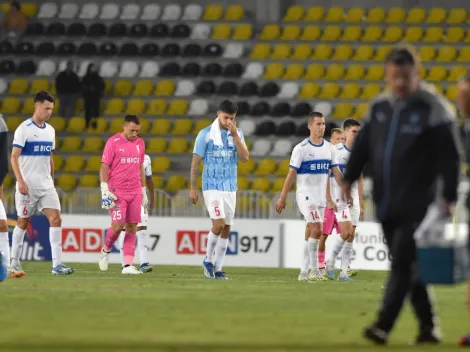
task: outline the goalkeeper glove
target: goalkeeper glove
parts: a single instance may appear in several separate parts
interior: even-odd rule
[[[102,208],[106,209],[110,209],[115,207],[115,202],[113,201],[118,199],[117,198],[114,194],[110,192],[108,187],[108,183],[104,182],[101,182],[101,188],[102,204]]]
[[[146,189],[146,187],[142,187],[142,205],[144,208],[144,212],[146,213],[148,212],[148,208],[149,204]]]

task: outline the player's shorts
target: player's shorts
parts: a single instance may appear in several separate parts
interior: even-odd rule
[[[337,212],[335,212],[335,216],[337,221],[340,222],[351,222],[353,226],[357,226],[359,222],[360,216],[360,206],[355,201],[352,207],[346,206],[338,206],[337,208]]]
[[[18,217],[23,218],[29,218],[37,212],[41,212],[42,210],[47,208],[61,210],[60,201],[57,192],[54,187],[49,189],[29,189],[29,194],[25,195],[21,194],[17,189],[15,195],[15,203]]]
[[[138,224],[142,221],[141,217],[143,194],[137,194],[115,193],[117,200],[115,200],[116,206],[110,210],[111,219],[113,223],[123,223]]]
[[[298,206],[300,211],[304,217],[305,221],[308,223],[323,223],[323,219],[324,215],[325,207],[318,206],[318,202],[312,200],[312,198],[304,195],[297,195],[296,197]]]
[[[147,227],[148,223],[148,213],[145,212],[144,206],[141,206],[141,221],[142,222],[138,223],[137,227]]]
[[[225,225],[233,225],[234,218],[236,206],[236,192],[232,192],[212,190],[203,191],[203,195],[206,207],[208,211],[211,220],[221,219],[225,219]]]
[[[326,235],[331,235],[333,231],[334,228],[338,234],[340,233],[339,226],[339,224],[336,218],[335,213],[333,209],[325,208],[323,226],[323,234]]]
[[[0,200],[0,220],[7,220],[7,216],[4,205],[1,199]]]

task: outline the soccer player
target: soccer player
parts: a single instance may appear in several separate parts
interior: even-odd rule
[[[15,275],[25,275],[20,262],[25,232],[32,215],[37,211],[42,211],[50,223],[49,233],[52,257],[52,275],[71,275],[75,270],[61,263],[62,247],[61,208],[59,198],[54,186],[54,165],[52,155],[55,148],[55,129],[47,123],[52,114],[55,100],[53,96],[46,91],[39,91],[34,98],[34,113],[32,117],[19,125],[14,134],[13,145],[11,159],[12,166],[17,182],[16,186],[15,201],[18,218],[16,226],[13,231],[11,258],[11,268]]]
[[[235,119],[238,108],[236,103],[225,99],[220,105],[217,113],[217,117],[212,124],[199,132],[195,142],[191,167],[191,188],[189,196],[192,203],[196,204],[198,200],[197,180],[199,164],[202,158],[204,162],[202,177],[202,187],[205,204],[212,222],[212,227],[208,237],[206,256],[203,262],[204,273],[207,278],[228,279],[222,269],[228,242],[228,237],[235,213],[237,184],[237,172],[238,160],[245,162],[249,160],[249,152],[245,143],[243,133],[236,125]],[[215,250],[215,269],[213,262]]]
[[[141,223],[141,208],[147,209],[148,204],[146,193],[145,174],[143,165],[145,153],[145,143],[138,135],[140,128],[140,119],[134,115],[127,115],[124,120],[123,132],[116,134],[108,139],[103,153],[100,174],[102,202],[102,208],[110,210],[111,225],[106,233],[106,237],[99,261],[99,269],[106,272],[108,268],[108,256],[114,244],[127,224],[123,245],[124,263],[122,274],[134,275],[143,273],[133,266],[135,251],[137,224]]]
[[[329,280],[320,273],[318,266],[318,250],[319,240],[321,236],[324,211],[326,204],[326,192],[329,170],[331,169],[338,183],[342,183],[342,174],[339,168],[334,148],[329,142],[323,139],[325,128],[325,118],[321,112],[313,112],[309,115],[308,126],[311,136],[295,146],[293,150],[290,162],[290,168],[283,187],[280,197],[275,205],[277,213],[281,213],[286,205],[286,198],[297,176],[297,189],[296,196],[297,204],[307,224],[305,235],[305,243],[303,251],[303,258],[300,275],[298,281],[324,281]],[[311,271],[308,276],[309,262]]]
[[[323,232],[320,238],[318,253],[318,264],[321,275],[326,275],[325,266],[325,257],[326,241],[328,237],[332,232],[334,228],[339,234],[339,225],[334,214],[334,209],[335,207],[331,197],[330,190],[330,184],[333,178],[333,174],[329,173],[329,179],[331,181],[327,183],[326,200],[327,198],[327,206],[325,210],[323,226]],[[345,141],[344,132],[341,128],[333,128],[331,131],[330,143],[334,146]]]
[[[352,207],[342,198],[340,186],[333,179],[332,186],[332,193],[336,219],[339,223],[340,229],[340,236],[334,244],[330,255],[326,263],[327,278],[334,279],[335,275],[334,267],[336,259],[340,252],[344,249],[341,260],[341,272],[338,278],[341,281],[347,281],[351,279],[348,273],[353,250],[353,243],[355,231],[360,218],[363,214],[362,203],[363,180],[361,176],[358,181],[353,184],[352,194],[353,202]],[[344,122],[343,127],[345,134],[345,142],[336,146],[339,167],[343,174],[347,173],[346,167],[356,136],[360,129],[360,123],[356,120],[352,119],[348,119]]]
[[[148,256],[149,246],[148,242],[149,238],[147,233],[148,215],[149,211],[143,205],[141,208],[141,222],[137,226],[137,246],[139,251],[140,265],[139,270],[143,273],[151,272],[154,268],[149,263]],[[146,180],[146,185],[150,194],[149,203],[149,209],[153,209],[155,196],[154,191],[154,185],[152,177],[152,169],[150,157],[146,154],[144,158],[144,168]],[[125,236],[121,235],[119,239],[120,243],[119,245],[122,265],[124,268],[124,254],[123,245]],[[126,223],[126,232],[128,226]]]

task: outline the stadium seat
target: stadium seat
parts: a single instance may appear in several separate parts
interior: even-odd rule
[[[283,28],[281,38],[280,36],[280,40],[286,41],[297,40],[299,37],[301,32],[301,28],[297,25],[288,25]]]
[[[304,74],[304,68],[302,64],[289,64],[287,67],[284,75],[283,78],[287,80],[297,80],[301,78]]]
[[[426,79],[431,82],[439,82],[443,81],[446,77],[447,75],[447,71],[445,67],[443,66],[434,66],[429,69]]]
[[[20,104],[21,104],[19,99],[14,97],[7,97],[5,98],[4,98],[1,104],[1,106],[0,113],[7,114],[14,114],[19,112],[20,108]]]
[[[171,101],[168,107],[167,114],[170,115],[183,115],[187,112],[188,108],[188,102],[185,100],[180,99],[176,99],[176,100]]]
[[[326,71],[324,77],[327,80],[337,80],[341,79],[344,75],[344,66],[340,64],[329,64]]]
[[[363,32],[362,27],[358,26],[347,26],[344,30],[343,32],[340,40],[343,41],[348,42],[352,42],[359,41]]]
[[[250,154],[254,156],[264,156],[268,154],[271,149],[271,142],[267,139],[257,139],[254,143],[251,151]]]
[[[192,120],[188,119],[177,119],[174,123],[171,132],[172,135],[186,135],[190,133],[192,129]]]
[[[55,74],[56,72],[56,65],[54,61],[47,59],[45,60],[41,60],[39,63],[36,73],[37,76],[51,76]]]
[[[90,188],[94,188],[98,186],[99,182],[99,179],[97,175],[94,175],[86,174],[80,177],[78,187]]]
[[[444,22],[447,16],[447,13],[445,9],[441,8],[431,8],[431,9],[428,14],[426,19],[426,23],[433,24],[440,24]]]
[[[389,26],[387,28],[383,34],[382,39],[383,42],[397,42],[401,40],[403,36],[403,31],[401,27],[397,26]]]
[[[18,127],[24,120],[24,118],[23,117],[13,116],[9,116],[6,118],[6,122],[8,130],[9,131],[14,132]]]
[[[368,108],[368,104],[366,103],[359,103],[356,107],[354,113],[352,117],[357,119],[361,119],[366,116]]]
[[[82,117],[72,117],[68,122],[66,131],[70,133],[80,133],[84,132],[85,128],[85,119]]]
[[[30,95],[31,94],[35,94],[39,91],[44,90],[49,91],[50,89],[49,81],[46,79],[36,79],[31,82],[31,86],[29,90]]]
[[[355,7],[356,8],[350,8],[347,13],[345,17],[345,21],[348,23],[357,23],[362,21],[365,15],[365,12],[363,8],[359,8]]]
[[[352,59],[356,61],[367,61],[371,59],[373,55],[374,51],[374,48],[370,45],[360,45],[358,46],[357,46],[353,56]]]
[[[148,103],[146,114],[151,115],[161,115],[165,113],[167,105],[165,100],[161,99],[153,99]]]
[[[275,141],[274,146],[271,152],[271,156],[277,156],[284,157],[291,154],[293,147],[291,142],[287,139],[279,139]]]
[[[223,14],[223,10],[222,6],[213,4],[215,5],[209,5],[205,8],[203,18],[204,21],[217,21],[221,19]]]
[[[21,107],[21,112],[22,114],[31,115],[34,113],[34,103],[33,98],[26,98],[23,102],[22,109]],[[5,104],[5,101],[4,102]]]
[[[63,168],[64,171],[71,172],[77,172],[82,170],[84,166],[84,160],[82,156],[80,155],[70,155],[72,156],[68,156],[65,160],[65,164]]]
[[[65,2],[67,3],[63,3],[60,9],[60,11],[58,15],[59,19],[63,19],[68,20],[76,18],[78,14],[79,8],[78,4],[69,2]]]
[[[329,102],[321,101],[319,102],[317,102],[314,108],[314,112],[315,111],[321,112],[324,116],[328,117],[332,112],[333,109],[330,103]]]
[[[203,11],[201,5],[197,4],[190,4],[185,7],[184,12],[181,19],[184,21],[196,21],[200,19],[202,15]]]
[[[414,43],[419,42],[422,38],[424,34],[422,27],[417,27],[413,26],[407,28],[403,38],[403,40],[407,42]]]
[[[450,62],[454,61],[457,55],[457,49],[453,46],[440,46],[438,50],[436,59],[434,59],[438,62]]]
[[[339,103],[335,105],[335,106],[332,114],[334,118],[343,119],[345,119],[351,117],[353,110],[352,104],[348,103]]]
[[[64,161],[62,156],[55,153],[53,153],[53,157],[54,169],[56,171],[61,170],[63,167]]]
[[[366,80],[371,80],[373,81],[382,80],[384,75],[384,69],[383,65],[372,65],[368,67],[367,73],[364,78]]]
[[[280,36],[280,29],[279,25],[273,24],[269,24],[264,26],[260,35],[259,39],[262,40],[269,40],[269,41],[278,39]]]
[[[209,109],[209,105],[207,101],[203,99],[195,99],[191,101],[189,109],[187,113],[188,115],[193,116],[198,116],[203,115],[207,113]]]
[[[130,3],[132,4],[125,4],[122,9],[120,16],[119,15],[120,20],[128,21],[132,21],[137,19],[140,13],[140,9],[139,5]]]
[[[470,62],[470,47],[462,47],[459,51],[457,59],[457,62]]]
[[[118,4],[114,3],[106,3],[102,6],[101,11],[99,18],[101,20],[115,20],[119,15],[120,9]]]
[[[257,43],[259,44],[255,44],[249,57],[252,59],[255,59],[260,60],[265,59],[270,55],[271,49],[269,45],[267,44]]]
[[[218,24],[214,26],[212,33],[212,39],[219,40],[225,40],[229,38],[231,34],[232,30],[231,26],[228,24],[222,23],[224,24]]]
[[[143,8],[140,17],[141,20],[146,21],[154,21],[158,19],[159,19],[161,12],[161,6],[156,3],[147,3]]]
[[[458,96],[458,87],[454,85],[447,88],[445,96],[451,101],[456,101]]]
[[[273,49],[273,51],[271,55],[271,59],[276,60],[282,60],[288,58],[291,54],[291,45],[285,44],[277,44]]]
[[[128,78],[132,78],[136,76],[139,71],[139,68],[137,62],[131,61],[123,61],[120,67],[119,77]]]
[[[29,85],[28,80],[19,78],[13,78],[10,82],[9,88],[8,91],[9,94],[18,95],[24,94],[27,92],[28,88]]]
[[[329,8],[324,18],[324,21],[327,22],[340,22],[344,21],[344,9],[341,7],[332,7],[330,8]]]
[[[159,118],[155,120],[154,119],[150,133],[157,135],[162,135],[167,134],[169,133],[171,128],[171,124],[170,120],[163,118]]]
[[[307,67],[307,71],[305,75],[304,79],[311,80],[316,80],[322,78],[324,75],[325,69],[324,71],[324,66],[320,64],[311,64]]]
[[[274,172],[276,168],[276,164],[274,160],[272,159],[263,159],[258,162],[254,175],[260,175],[265,176],[270,175]]]
[[[319,39],[321,35],[321,29],[319,26],[313,25],[309,25],[305,27],[300,38],[300,40],[305,41],[315,41]]]
[[[182,12],[181,6],[178,4],[170,4],[166,5],[162,14],[161,19],[163,21],[175,21],[180,19]]]
[[[448,81],[451,82],[456,82],[462,78],[463,78],[467,71],[466,67],[464,66],[454,66],[450,68],[448,77],[447,78]]]
[[[430,46],[421,46],[418,52],[421,59],[424,62],[432,61],[435,57],[436,55],[436,51],[434,47]]]
[[[272,80],[279,79],[284,73],[284,68],[282,64],[280,63],[270,63],[266,68],[264,75],[264,79],[268,80]]]
[[[460,24],[464,22],[467,18],[467,13],[466,9],[462,8],[455,8],[450,10],[446,22],[449,24]]]
[[[225,48],[225,52],[223,53],[223,57],[229,59],[236,59],[241,57],[244,53],[244,47],[242,44],[238,43],[229,43]]]
[[[268,177],[261,177],[259,178],[255,178],[252,183],[251,185],[251,189],[253,190],[262,192],[266,192],[270,189],[271,183]]]
[[[97,172],[100,170],[101,162],[101,156],[95,155],[97,156],[92,156],[87,159],[86,165],[84,169],[84,171],[89,172]]]
[[[67,173],[61,173],[57,178],[57,184],[58,188],[66,192],[70,191],[74,189],[77,182],[76,183],[76,178],[73,174]]]
[[[304,21],[311,22],[317,22],[323,19],[324,14],[324,10],[322,7],[318,6],[314,6],[314,7],[309,8],[306,15],[304,19]]]
[[[114,95],[117,96],[126,96],[130,95],[133,85],[132,81],[128,80],[118,80],[114,86]]]
[[[124,109],[124,101],[121,99],[117,98],[113,98],[111,99],[110,99],[106,102],[104,114],[107,115],[118,115],[122,113]]]
[[[152,159],[152,171],[156,173],[163,173],[169,170],[171,165],[171,162],[169,158],[165,156],[161,156],[163,157],[156,157]]]
[[[404,21],[405,19],[405,10],[402,8],[396,7],[394,8],[390,8],[387,14],[387,16],[385,22],[388,23],[400,23]]]
[[[8,89],[8,84],[6,80],[0,78],[0,95],[2,95],[6,93]]]
[[[439,27],[428,27],[423,38],[422,39],[423,42],[428,43],[437,43],[441,41],[443,37],[444,33],[443,32],[443,28]]]
[[[82,20],[92,20],[96,18],[98,16],[99,12],[99,8],[97,4],[95,3],[86,3],[81,9],[80,13],[78,17]]]
[[[304,16],[305,11],[303,7],[298,5],[294,5],[289,7],[283,19],[285,21],[292,22],[296,22],[301,21]]]
[[[243,18],[244,14],[244,9],[241,5],[237,4],[232,4],[227,7],[225,11],[224,18],[225,21],[239,21]]]
[[[56,3],[52,2],[44,2],[46,3],[42,3],[42,4],[37,15],[38,19],[51,19],[55,17],[57,15],[58,11],[58,7]]]
[[[83,152],[99,152],[102,150],[103,144],[103,139],[100,137],[93,136],[89,136],[84,139],[82,149]]]
[[[311,50],[312,50],[311,46],[307,44],[301,44],[296,46],[295,47],[293,54],[292,52],[291,59],[294,60],[305,60],[309,58],[311,54]]]
[[[166,186],[166,191],[171,192],[176,192],[181,190],[185,188],[186,184],[186,180],[185,180],[184,176],[178,175],[173,175],[168,178]]]
[[[378,26],[368,26],[364,31],[362,37],[362,41],[367,42],[374,42],[379,41],[382,35],[382,27]]]
[[[359,96],[361,88],[361,86],[357,83],[346,83],[342,88],[339,98],[344,99],[355,99]]]
[[[405,23],[410,24],[415,24],[419,23],[424,22],[424,21],[426,17],[426,12],[424,8],[411,8],[408,12],[405,21]]]
[[[169,96],[173,95],[174,92],[176,87],[174,82],[170,80],[160,80],[162,81],[158,81],[155,90],[154,95],[159,96]]]
[[[80,151],[81,141],[80,137],[76,136],[64,136],[62,144],[60,148],[60,151],[65,152],[76,152]]]
[[[152,94],[153,88],[153,84],[152,80],[140,80],[136,83],[133,94],[135,96],[143,97],[146,97]]]
[[[449,43],[457,43],[462,41],[465,35],[465,33],[463,29],[459,27],[451,27],[446,30],[446,32],[443,41]]]
[[[256,127],[255,123],[253,120],[249,119],[242,119],[238,122],[238,126],[242,131],[244,135],[245,136],[249,136],[253,134],[254,134]],[[210,120],[198,120],[196,123],[194,131],[197,133],[197,132],[206,127],[210,125],[211,125],[212,121]]]
[[[381,86],[377,84],[368,84],[364,85],[362,93],[360,97],[362,99],[366,99],[368,100],[373,98],[379,94],[382,90]]]
[[[320,93],[318,97],[318,98],[325,99],[333,99],[337,97],[339,95],[340,89],[339,85],[336,83],[330,83],[330,82],[322,85]]]
[[[233,31],[233,34],[231,39],[236,40],[249,40],[252,36],[252,28],[251,24],[240,24],[236,25]]]
[[[314,60],[326,60],[330,58],[332,54],[332,47],[329,45],[323,44],[315,45],[314,52],[311,58]]]
[[[371,8],[367,13],[366,18],[366,22],[373,23],[380,23],[384,22],[385,16],[385,9],[381,8]]]
[[[100,117],[93,120],[94,124],[90,124],[88,128],[87,133],[91,134],[96,133],[100,134],[104,133],[107,129],[108,125],[108,123],[106,119],[102,117]]]
[[[324,28],[322,35],[320,39],[321,41],[325,41],[332,42],[336,41],[340,38],[341,34],[341,27],[340,27],[336,25],[329,25]]]
[[[145,101],[142,99],[130,99],[128,102],[125,114],[139,115],[142,114],[145,110]]]
[[[238,173],[241,175],[247,175],[252,173],[255,167],[255,162],[254,160],[250,158],[247,162],[241,163],[238,164]]]
[[[311,99],[315,97],[319,94],[320,89],[317,83],[309,82],[304,84],[303,85],[299,94],[299,98],[304,99]]]

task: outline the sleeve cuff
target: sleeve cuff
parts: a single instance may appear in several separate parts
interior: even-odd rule
[[[330,168],[339,166],[339,164],[332,164],[331,163]]]
[[[152,175],[146,175],[146,178],[152,178]]]
[[[290,169],[291,168],[295,170],[298,171],[301,169],[292,165],[290,165]]]
[[[22,146],[18,144],[14,144],[11,146],[16,147],[21,149],[25,146]]]

